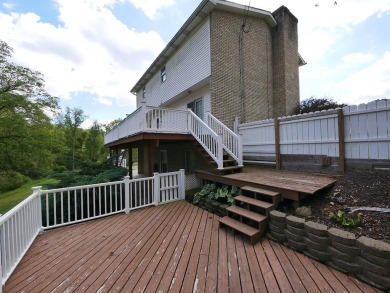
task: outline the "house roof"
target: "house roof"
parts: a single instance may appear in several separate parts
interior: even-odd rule
[[[271,12],[264,10],[239,4],[222,0],[203,0],[183,25],[149,67],[131,90],[132,94],[138,92],[146,83],[166,62],[174,53],[179,46],[183,43],[187,36],[199,23],[205,19],[212,10],[217,9],[237,13],[242,13],[247,10],[248,15],[250,16],[263,18],[271,27],[275,27],[277,23]]]

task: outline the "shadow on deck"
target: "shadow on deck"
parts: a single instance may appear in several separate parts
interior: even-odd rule
[[[218,217],[185,201],[179,201],[174,203],[137,210],[127,215],[122,214],[48,231],[39,235],[21,262],[5,285],[4,292],[74,292],[110,292],[114,291],[133,292],[193,292],[294,292],[378,292],[377,290],[348,275],[343,274],[275,242],[265,239],[252,246],[247,239],[224,229],[219,229]]]

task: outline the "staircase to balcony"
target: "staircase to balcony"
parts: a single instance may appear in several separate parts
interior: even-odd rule
[[[258,242],[265,231],[267,227],[269,214],[271,210],[275,209],[281,200],[281,193],[265,189],[257,188],[249,186],[243,186],[241,189],[241,195],[235,197],[234,205],[227,208],[227,215],[219,220],[221,226],[225,226],[230,228],[237,232],[241,233],[248,236],[252,245]]]
[[[223,154],[223,168],[219,169],[218,170],[218,165],[216,162],[200,144],[196,141],[194,141],[193,144],[194,147],[198,153],[203,159],[210,168],[214,174],[222,176],[225,175],[238,173],[242,172],[243,166],[239,166],[236,160],[235,160],[225,151]]]

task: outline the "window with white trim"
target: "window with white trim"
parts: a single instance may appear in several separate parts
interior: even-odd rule
[[[162,66],[164,67],[162,68],[160,74],[161,72],[161,81],[162,83],[166,81],[167,75],[166,70],[166,66]]]

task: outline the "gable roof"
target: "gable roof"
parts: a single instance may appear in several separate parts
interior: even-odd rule
[[[235,3],[229,1],[219,0],[203,0],[183,25],[149,67],[131,90],[131,93],[135,93],[141,90],[147,82],[166,62],[174,53],[179,46],[183,43],[189,33],[202,21],[207,17],[212,10],[217,9],[235,13],[244,13],[247,9],[248,16],[259,17],[264,19],[268,23],[270,27],[275,27],[277,23],[271,12],[264,10]]]

